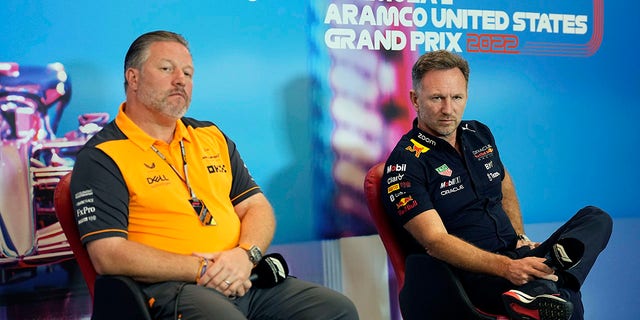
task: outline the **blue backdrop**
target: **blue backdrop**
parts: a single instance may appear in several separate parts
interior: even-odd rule
[[[632,163],[639,155],[640,138],[634,121],[639,117],[640,65],[634,55],[640,47],[633,41],[636,29],[631,24],[640,4],[635,2],[593,0],[524,2],[508,0],[440,0],[414,4],[403,1],[271,1],[130,1],[90,2],[23,1],[5,0],[0,15],[0,62],[14,62],[26,66],[62,62],[70,78],[73,94],[56,132],[60,135],[77,128],[77,115],[104,111],[113,117],[123,99],[123,58],[129,44],[141,33],[163,28],[183,34],[190,42],[195,68],[193,99],[188,115],[213,121],[235,140],[245,161],[274,206],[278,221],[275,244],[373,233],[360,190],[364,170],[377,161],[382,161],[394,140],[409,124],[413,116],[408,106],[409,69],[413,59],[429,48],[419,44],[413,51],[409,45],[400,50],[336,49],[326,35],[333,28],[348,29],[361,36],[362,30],[395,30],[407,36],[414,32],[442,38],[432,43],[447,46],[457,41],[461,54],[470,61],[471,75],[466,119],[477,119],[492,127],[504,162],[514,178],[526,224],[562,222],[584,205],[591,204],[604,208],[616,219],[640,217],[634,196],[640,172]],[[485,22],[503,11],[510,19],[507,29],[495,30],[499,24],[436,27],[432,8],[459,18],[483,11]],[[413,9],[412,21],[384,27],[360,21],[364,7],[377,8],[381,6]],[[503,42],[517,36],[520,44],[511,52],[474,52],[472,38],[487,35],[505,35]],[[516,12],[568,14],[570,20],[546,25],[537,20],[537,28],[514,32]],[[349,110],[339,108],[353,103],[338,99],[342,96],[357,97],[362,104]],[[422,8],[429,18],[422,22]],[[573,29],[562,29],[563,24],[573,25]]]
[[[236,141],[251,171],[276,207],[279,221],[276,242],[301,241],[324,237],[314,199],[325,200],[317,186],[327,182],[317,180],[322,174],[312,174],[313,162],[333,158],[311,141],[315,135],[331,135],[333,124],[313,127],[318,121],[310,106],[315,102],[310,88],[322,72],[329,73],[331,58],[323,65],[313,57],[328,51],[316,36],[330,27],[322,21],[330,3],[371,3],[366,1],[314,1],[312,6],[302,1],[234,1],[215,6],[204,0],[186,5],[178,1],[141,2],[135,1],[114,1],[109,4],[8,1],[0,14],[3,24],[0,34],[0,61],[12,61],[24,65],[40,65],[57,61],[64,65],[71,79],[73,95],[60,124],[59,133],[75,129],[77,114],[89,112],[107,112],[113,116],[123,98],[122,60],[127,47],[138,34],[155,29],[168,29],[183,34],[190,42],[196,68],[193,102],[189,115],[214,121]],[[640,5],[611,1],[604,8],[604,33],[601,44],[592,56],[574,57],[542,55],[470,53],[462,42],[463,54],[471,63],[470,99],[465,118],[480,120],[492,126],[505,161],[515,180],[527,223],[564,220],[583,204],[592,203],[603,207],[616,217],[639,216],[632,197],[627,196],[640,176],[637,169],[619,169],[620,162],[638,157],[636,146],[640,139],[633,122],[638,115],[639,64],[632,57],[638,45],[628,38],[632,33],[625,17]],[[506,11],[563,12],[592,17],[594,1],[583,0],[562,5],[546,0],[537,5],[495,0],[479,4],[469,1],[456,1],[451,5],[430,5],[424,4],[415,7],[454,9],[489,9]],[[578,43],[591,35],[594,27],[590,25],[589,33],[575,38]],[[328,108],[331,90],[325,92],[324,109]],[[409,74],[399,74],[399,81],[408,81]],[[434,31],[460,31],[446,28]],[[548,41],[565,40],[559,36]],[[466,29],[465,33],[483,31]],[[520,33],[522,39],[532,34]],[[428,25],[418,30],[431,30]]]

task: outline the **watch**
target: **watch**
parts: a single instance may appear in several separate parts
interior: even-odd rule
[[[249,259],[254,265],[254,266],[258,264],[258,263],[262,258],[262,252],[258,246],[249,244],[240,244],[239,246],[247,252]]]

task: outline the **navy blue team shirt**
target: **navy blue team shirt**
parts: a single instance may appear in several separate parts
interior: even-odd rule
[[[482,249],[492,252],[497,252],[514,249],[517,242],[517,236],[509,219],[502,206],[502,192],[501,185],[505,173],[493,135],[487,126],[477,121],[462,121],[457,130],[457,138],[461,148],[461,155],[449,143],[418,128],[416,119],[411,130],[401,138],[387,160],[381,184],[384,207],[394,220],[404,246],[411,253],[425,253],[425,250],[402,226],[416,216],[434,208],[440,216],[448,232]]]

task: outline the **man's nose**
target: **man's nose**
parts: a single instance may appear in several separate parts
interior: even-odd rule
[[[174,75],[174,79],[173,81],[174,85],[180,86],[184,86],[186,83],[187,76],[181,71],[177,69]]]
[[[444,114],[451,114],[453,111],[453,104],[452,99],[448,98],[446,98],[442,100],[441,111]]]

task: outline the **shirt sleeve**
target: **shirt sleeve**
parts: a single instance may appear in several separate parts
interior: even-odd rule
[[[116,236],[127,238],[129,194],[121,172],[113,160],[98,148],[85,146],[78,154],[74,167],[70,186],[73,204],[76,214],[76,221],[83,244],[97,239]]]
[[[413,156],[411,153],[405,152],[401,145],[392,152],[385,165],[381,183],[381,188],[382,202],[387,213],[391,214],[397,225],[402,226],[416,216],[426,211],[434,208],[429,194],[426,171],[424,164]]]
[[[232,171],[232,184],[229,197],[230,197],[231,201],[234,206],[246,199],[252,195],[262,192],[250,173],[237,149],[236,145],[229,137],[225,135],[225,138],[227,142],[229,152]]]

